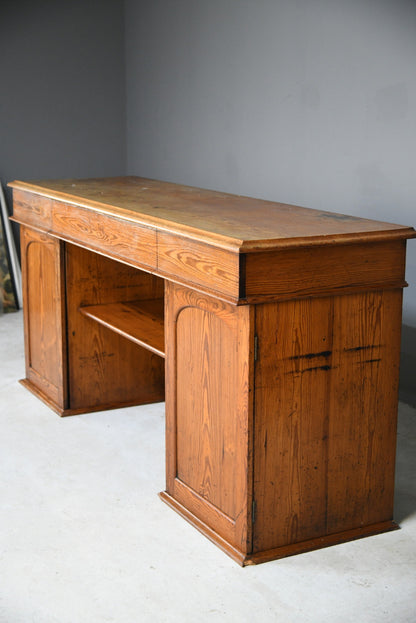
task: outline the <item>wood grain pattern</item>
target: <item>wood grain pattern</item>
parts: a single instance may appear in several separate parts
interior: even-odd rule
[[[251,477],[250,457],[252,405],[250,385],[253,368],[253,355],[251,351],[251,309],[247,307],[236,307],[172,284],[166,284],[166,344],[168,365],[166,414],[167,438],[167,493],[201,519],[232,545],[247,551],[251,537],[249,530],[250,515]]]
[[[16,181],[9,185],[16,189],[27,190],[101,212],[110,210],[114,214],[132,219],[139,223],[148,223],[165,231],[209,242],[219,247],[223,246],[247,252],[291,246],[295,247],[332,244],[361,240],[400,239],[416,235],[413,228],[356,217],[234,195],[137,177],[78,180],[54,180],[27,182]]]
[[[164,400],[164,361],[159,356],[137,345],[80,313],[79,308],[84,306],[110,303],[126,300],[146,300],[163,296],[163,282],[156,277],[73,245],[68,244],[66,253],[68,322],[68,349],[70,404],[72,410],[118,407],[130,404],[142,404]]]
[[[165,387],[163,349],[166,354],[166,491],[160,497],[242,565],[257,563],[396,528],[392,520],[401,312],[401,289],[404,285],[405,240],[416,236],[413,228],[132,177],[120,178],[14,183],[15,221],[31,226],[22,233],[27,376],[25,385],[63,415],[163,400]],[[164,295],[165,343],[160,303]]]
[[[401,290],[336,298],[334,302],[333,378],[329,398],[329,411],[332,415],[329,422],[328,471],[328,505],[332,512],[328,516],[328,533],[393,519],[393,500],[400,348],[401,308]]]
[[[333,534],[391,521],[393,516],[393,493],[400,328],[399,317],[401,290],[298,301],[256,306],[256,327],[259,337],[259,358],[256,370],[255,393],[256,428],[255,433],[255,496],[257,507],[257,518],[254,528],[254,552],[261,552]]]
[[[251,302],[309,296],[321,296],[325,294],[392,287],[405,287],[404,276],[406,241],[390,241],[368,244],[356,244],[319,248],[289,249],[273,252],[247,255],[245,273],[246,299]]]
[[[234,520],[239,509],[240,499],[236,499],[235,478],[236,462],[234,458],[234,446],[238,433],[238,421],[232,415],[236,401],[235,386],[230,377],[236,365],[235,349],[229,349],[234,337],[233,328],[226,316],[219,316],[196,307],[188,307],[180,311],[176,319],[177,342],[190,347],[181,349],[177,356],[177,478]]]
[[[13,220],[20,223],[40,228],[46,231],[50,231],[52,220],[52,210],[53,200],[43,196],[34,194],[31,192],[21,191],[16,188],[13,192]]]
[[[222,249],[217,249],[213,246],[189,240],[183,237],[173,235],[158,231],[157,241],[158,247],[158,273],[195,288],[201,288],[233,300],[237,300],[239,296],[239,257],[237,253]]]
[[[128,339],[160,356],[165,358],[164,327],[164,298],[146,301],[137,301],[110,303],[81,307],[79,311],[86,316],[93,319]]]
[[[399,529],[399,527],[395,522],[389,521],[383,522],[349,530],[334,534],[325,535],[317,538],[279,547],[245,556],[240,564],[243,566],[251,565],[255,565],[319,549],[328,547],[347,542]]]
[[[75,214],[72,206],[54,202],[53,207],[53,216],[52,229],[57,235],[70,241],[81,243],[89,249],[103,253],[107,256],[122,260],[128,260],[135,265],[155,268],[157,263],[156,238],[156,231],[148,227],[144,227],[136,224],[133,229],[130,223],[110,216],[96,213],[80,208]]]
[[[15,219],[105,255],[151,271],[160,276],[234,303],[255,303],[292,297],[313,296],[372,288],[405,286],[403,275],[406,239],[416,236],[414,228],[242,197],[138,178],[128,177],[96,180],[71,180],[29,183],[15,182],[11,185],[16,196]],[[33,195],[33,210],[29,197]]]
[[[24,306],[26,378],[27,384],[34,386],[40,395],[48,396],[52,407],[59,411],[65,408],[67,401],[66,366],[65,349],[66,345],[64,283],[63,276],[63,246],[61,242],[44,234],[22,227],[21,232],[21,247]]]
[[[314,538],[326,533],[326,481],[328,421],[328,393],[331,363],[332,322],[331,299],[307,299],[300,301],[256,306],[256,331],[259,342],[259,357],[256,365],[255,398],[256,427],[255,434],[255,493],[257,516],[254,528],[254,551],[258,552]]]

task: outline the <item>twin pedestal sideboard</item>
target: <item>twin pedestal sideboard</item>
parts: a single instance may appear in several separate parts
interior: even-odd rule
[[[62,416],[166,400],[166,489],[161,498],[240,564],[254,564],[394,529],[393,501],[402,291],[404,280],[406,239],[416,236],[414,228],[133,177],[96,179],[14,182],[14,220],[20,224],[24,297],[26,377],[22,383]]]

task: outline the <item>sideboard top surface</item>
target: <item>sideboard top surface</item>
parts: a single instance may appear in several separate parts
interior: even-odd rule
[[[411,227],[263,200],[138,177],[130,176],[107,178],[51,180],[26,182],[16,181],[8,184],[13,188],[101,212],[173,233],[204,240],[208,243],[229,247],[241,252],[257,251],[276,248],[342,244],[346,243],[416,237],[416,231]]]

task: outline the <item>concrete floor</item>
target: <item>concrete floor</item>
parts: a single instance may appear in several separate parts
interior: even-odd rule
[[[16,382],[24,373],[21,312],[0,317],[0,623],[154,623],[224,621],[298,623],[416,623],[416,412],[401,404],[398,444],[396,520],[400,522],[401,530],[253,567],[241,568],[159,500],[156,493],[164,488],[164,404],[97,413],[61,419]]]

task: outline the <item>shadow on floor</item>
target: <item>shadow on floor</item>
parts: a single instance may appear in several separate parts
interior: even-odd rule
[[[402,403],[399,410],[396,464],[395,491],[395,497],[394,518],[397,523],[401,523],[410,517],[416,514],[416,410]]]

